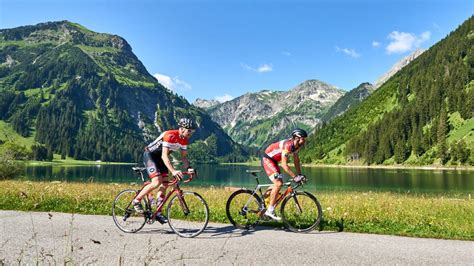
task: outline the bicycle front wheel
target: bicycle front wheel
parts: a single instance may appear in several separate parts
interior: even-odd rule
[[[168,224],[173,231],[180,236],[190,238],[199,235],[207,226],[209,219],[209,211],[208,206],[204,199],[197,193],[193,192],[184,191],[181,195],[175,194],[169,203],[167,208]]]
[[[244,189],[233,192],[227,201],[226,206],[226,213],[229,220],[235,227],[242,229],[249,229],[254,227],[258,222],[260,218],[261,214],[264,210],[263,203],[260,197],[259,197],[250,190]]]
[[[283,200],[281,208],[282,220],[288,229],[294,232],[308,232],[312,230],[320,223],[322,216],[322,209],[320,204],[316,197],[310,193],[306,192],[302,192],[298,191],[288,196]]]
[[[136,212],[132,204],[132,200],[136,197],[137,191],[132,189],[128,189],[120,192],[115,198],[112,207],[112,214],[114,222],[118,228],[124,232],[130,233],[134,233],[142,229],[146,222],[146,218],[144,213],[140,213]],[[143,207],[143,200],[142,205]]]

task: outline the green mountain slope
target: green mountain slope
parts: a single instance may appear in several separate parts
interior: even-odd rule
[[[474,164],[473,151],[474,83],[474,17],[471,17],[450,34],[397,73],[360,104],[335,119],[311,136],[308,144],[302,155],[304,162],[388,164],[398,163],[413,164]]]
[[[175,127],[179,118],[185,116],[194,118],[200,126],[190,141],[205,140],[211,137],[217,139],[214,157],[224,157],[228,160],[243,159],[244,151],[228,137],[219,125],[212,121],[208,115],[164,87],[149,73],[133,53],[129,44],[119,36],[92,32],[77,24],[66,21],[61,21],[8,29],[0,29],[0,120],[4,121],[3,128],[11,127],[20,135],[28,139],[32,138],[53,152],[78,159],[117,161],[138,161],[144,145],[164,130]]]
[[[322,118],[323,121],[328,121],[340,115],[349,109],[354,107],[362,101],[372,93],[376,89],[373,85],[369,83],[362,83],[357,87],[345,94],[334,103],[324,115]]]

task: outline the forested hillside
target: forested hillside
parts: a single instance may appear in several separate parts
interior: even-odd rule
[[[302,157],[305,162],[388,164],[474,164],[473,152],[474,146],[474,17],[471,17],[445,38],[425,52],[387,81],[363,102],[319,129],[310,137],[308,145],[302,153]]]
[[[120,36],[93,32],[77,24],[66,21],[61,21],[8,29],[0,29],[0,118],[3,131],[10,134],[0,135],[0,144],[11,142],[21,138],[12,136],[9,127],[25,139],[32,156],[36,159],[51,159],[52,153],[60,154],[64,158],[68,156],[76,159],[133,162],[139,160],[145,144],[157,137],[161,131],[176,127],[178,119],[185,116],[195,119],[199,126],[191,141],[195,143],[196,149],[208,149],[214,152],[209,155],[211,162],[220,159],[230,161],[247,159],[244,150],[230,139],[218,124],[212,121],[209,116],[163,86],[150,74],[134,54],[129,44]],[[196,160],[201,158],[196,154],[191,154]],[[14,145],[22,146],[22,142]]]

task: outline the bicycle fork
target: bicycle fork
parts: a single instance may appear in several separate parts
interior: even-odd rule
[[[177,195],[178,195],[178,199],[181,207],[183,210],[183,212],[186,216],[189,215],[190,212],[185,200],[183,196],[183,194],[180,190]]]

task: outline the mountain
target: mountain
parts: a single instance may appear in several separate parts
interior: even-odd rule
[[[322,118],[323,121],[328,121],[340,115],[349,109],[354,107],[361,102],[371,94],[375,89],[373,85],[367,82],[361,84],[357,87],[348,92],[336,101],[324,115]]]
[[[361,84],[357,87],[347,93],[336,102],[328,111],[322,118],[323,121],[328,121],[340,115],[346,111],[350,108],[352,108],[362,101],[371,94],[385,82],[403,68],[415,59],[425,51],[424,49],[418,49],[411,54],[403,58],[393,65],[390,70],[383,75],[376,81],[375,86],[367,82]]]
[[[409,55],[403,58],[395,64],[393,65],[391,69],[379,78],[375,83],[375,89],[379,88],[382,84],[386,82],[388,79],[394,75],[404,67],[410,63],[414,60],[426,50],[423,49],[418,49]]]
[[[474,164],[474,19],[473,15],[448,36],[420,55],[390,78],[362,102],[331,121],[308,138],[307,144],[300,157],[305,162],[322,163],[387,164],[434,165],[447,164]]]
[[[223,157],[227,160],[236,160],[246,154],[209,116],[163,86],[150,74],[135,55],[126,40],[116,35],[93,32],[78,24],[65,21],[60,21],[0,30],[0,118],[2,127],[11,127],[21,136],[39,144],[32,147],[34,153],[37,146],[52,152],[78,159],[116,161],[138,161],[144,145],[164,130],[175,128],[180,117],[187,116],[195,119],[199,126],[192,139],[200,149],[209,148],[215,157]],[[206,141],[210,138],[217,141],[211,142],[217,147],[209,147]]]
[[[288,91],[273,91],[265,90],[255,93],[249,93],[220,104],[209,109],[208,112],[214,121],[221,125],[232,138],[237,142],[245,145],[259,147],[269,142],[288,135],[291,129],[297,126],[307,129],[312,129],[320,122],[321,118],[324,114],[344,93],[344,91],[318,80],[308,80]]]
[[[195,106],[205,110],[207,110],[218,105],[219,103],[219,101],[215,100],[207,100],[199,98],[197,98],[192,104]]]

